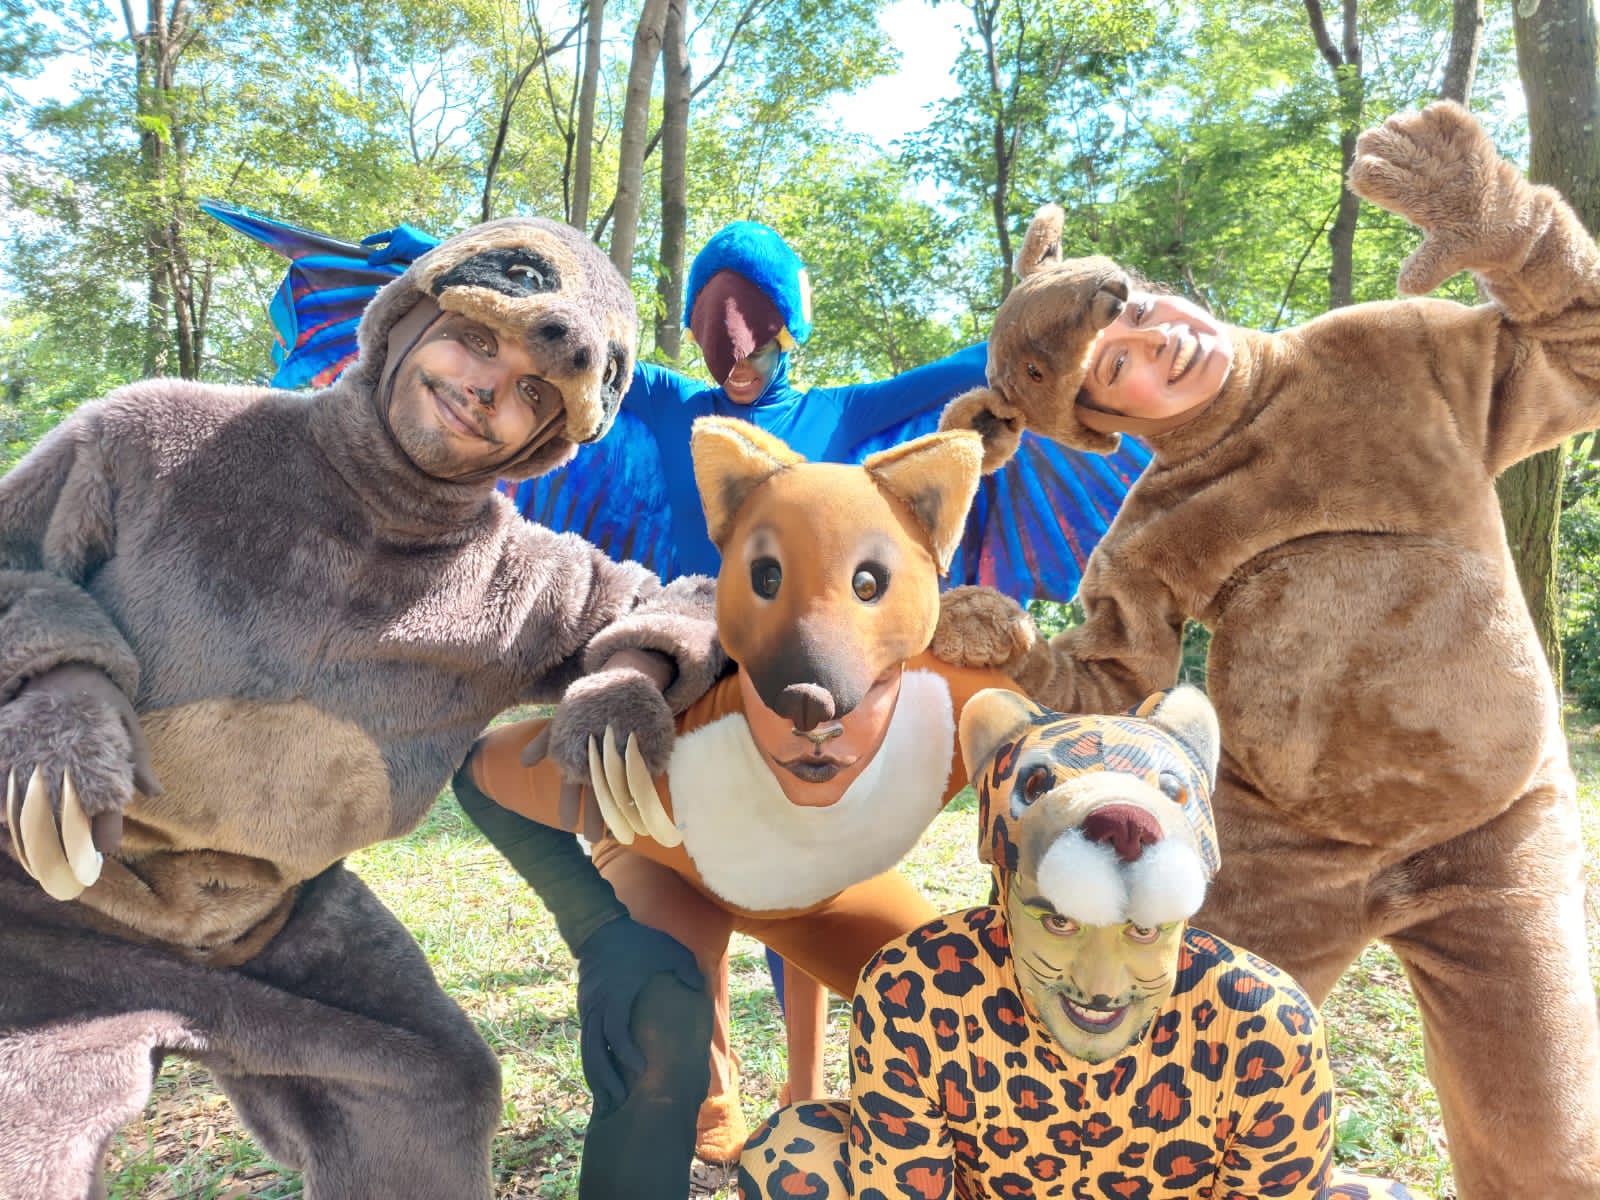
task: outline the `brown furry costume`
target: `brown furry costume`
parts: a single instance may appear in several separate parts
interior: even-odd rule
[[[1473,270],[1492,302],[1475,308],[1425,298],[1349,307],[1274,336],[1235,328],[1233,369],[1217,398],[1179,426],[1147,438],[1156,456],[1090,560],[1081,591],[1087,621],[1040,647],[996,613],[997,645],[934,646],[969,663],[1013,658],[1014,677],[1041,702],[1067,711],[1115,711],[1175,679],[1186,616],[1213,630],[1208,685],[1220,719],[1224,751],[1215,803],[1225,866],[1196,922],[1288,969],[1318,1003],[1370,940],[1386,940],[1400,957],[1417,996],[1461,1200],[1600,1197],[1600,1032],[1584,943],[1582,866],[1574,788],[1553,685],[1513,572],[1492,481],[1505,466],[1600,422],[1600,252],[1565,203],[1503,162],[1466,111],[1443,103],[1363,135],[1350,184],[1365,197],[1413,220],[1428,236],[1400,273],[1406,291],[1428,290],[1459,269]],[[1091,260],[1044,264],[1002,306],[991,341],[990,393],[957,401],[957,420],[996,432],[1043,425],[1083,447],[1115,443],[1084,428],[1076,401],[1090,330],[1116,316],[1102,299],[1128,287]],[[969,595],[950,601],[964,628],[991,598]],[[1035,259],[1050,234],[1031,237]]]
[[[566,684],[626,646],[658,650],[676,659],[676,682],[644,720],[660,767],[672,736],[669,706],[693,701],[721,670],[709,581],[690,577],[666,589],[638,564],[615,564],[583,541],[526,523],[492,487],[493,476],[547,471],[609,425],[632,365],[633,298],[595,246],[556,222],[514,219],[479,227],[433,250],[375,298],[361,325],[361,360],[334,386],[310,395],[159,380],[129,387],[72,415],[0,484],[0,774],[73,781],[90,818],[126,811],[122,841],[96,882],[68,903],[48,898],[24,869],[40,852],[26,819],[0,841],[0,1196],[48,1200],[94,1194],[107,1138],[141,1109],[164,1053],[203,1061],[272,1156],[304,1172],[308,1196],[458,1199],[489,1195],[489,1142],[500,1121],[498,1062],[437,985],[416,943],[339,860],[356,849],[413,829],[487,721],[512,702],[559,697]],[[416,467],[391,433],[383,380],[390,333],[424,300],[521,336],[541,376],[561,388],[565,432],[470,481],[437,479]],[[164,794],[132,795],[128,729],[90,694],[63,701],[29,685],[61,663],[92,663],[133,698]]]

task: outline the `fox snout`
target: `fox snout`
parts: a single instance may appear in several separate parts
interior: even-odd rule
[[[834,720],[837,714],[834,698],[827,689],[814,683],[793,683],[784,688],[774,709],[790,720],[795,730],[802,733],[808,732],[825,722]]]
[[[837,649],[807,638],[794,638],[791,632],[789,642],[778,653],[748,661],[744,665],[764,705],[790,720],[796,731],[804,733],[849,714],[858,705],[875,680],[871,664],[859,661],[851,664],[849,655],[837,653]]]

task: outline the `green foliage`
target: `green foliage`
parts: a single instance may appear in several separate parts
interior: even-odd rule
[[[1592,433],[1581,440],[1577,451],[1572,455],[1564,490],[1569,502],[1560,517],[1557,568],[1566,690],[1574,704],[1592,719],[1600,713],[1600,486],[1587,450],[1595,438]]]
[[[1190,684],[1204,688],[1207,678],[1207,658],[1211,635],[1203,625],[1191,620],[1186,622],[1181,645],[1181,657],[1176,682]],[[1085,618],[1082,604],[1076,600],[1066,604],[1043,600],[1034,600],[1028,606],[1028,611],[1041,635],[1049,638],[1062,631],[1082,623]]]

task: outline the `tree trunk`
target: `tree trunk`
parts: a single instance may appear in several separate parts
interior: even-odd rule
[[[662,42],[668,0],[645,0],[634,39],[619,146],[618,180],[614,205],[610,258],[625,279],[630,278],[642,198],[642,170],[650,111],[651,86]]]
[[[655,332],[656,347],[671,359],[676,361],[680,351],[687,213],[686,190],[686,166],[691,82],[689,57],[686,44],[687,0],[669,0],[664,29],[663,92],[664,98],[661,145],[661,231],[657,290],[659,303]]]
[[[138,28],[128,2],[124,0],[124,13],[134,50],[136,71],[135,124],[139,132],[139,172],[145,194],[146,319],[142,371],[147,378],[166,374],[170,350],[168,327],[170,304],[168,264],[162,211],[166,174],[166,148],[160,128],[166,124],[162,83],[164,14],[160,0],[150,0],[143,31]]]
[[[969,7],[982,43],[989,84],[995,173],[995,186],[990,198],[1002,269],[1000,296],[1002,301],[1013,287],[1015,280],[1008,215],[1011,169],[1014,153],[1009,136],[1005,100],[1006,90],[1000,67],[996,38],[1000,0],[972,0]]]
[[[553,44],[548,43],[541,23],[536,14],[532,19],[534,39],[534,50],[529,61],[518,69],[509,81],[502,96],[495,132],[487,158],[481,195],[480,220],[486,222],[492,218],[496,179],[512,126],[515,107],[528,80],[534,71],[542,66],[551,55],[563,49],[578,33],[577,27],[568,30],[562,38]]]
[[[1353,289],[1353,249],[1359,212],[1359,200],[1347,185],[1348,175],[1354,159],[1354,148],[1364,120],[1364,86],[1356,0],[1342,0],[1342,48],[1334,44],[1327,28],[1320,0],[1304,0],[1316,45],[1333,72],[1339,100],[1340,148],[1340,193],[1335,217],[1328,234],[1331,260],[1329,270],[1329,309],[1351,304]]]
[[[198,378],[203,362],[205,323],[197,316],[201,300],[196,297],[193,274],[184,243],[183,215],[189,205],[184,183],[189,141],[176,87],[178,62],[191,37],[187,0],[174,0],[168,10],[162,0],[148,0],[142,30],[134,17],[131,0],[124,0],[122,10],[135,57],[134,121],[139,132],[139,169],[146,261],[146,320],[143,371],[147,378],[168,373],[172,348],[178,351],[178,373],[184,378]]]
[[[583,64],[576,137],[576,153],[570,202],[569,224],[581,230],[587,226],[592,174],[592,150],[598,77],[600,69],[605,0],[588,0],[586,7],[587,28]]]
[[[1484,0],[1454,0],[1451,39],[1439,95],[1465,106],[1471,96],[1480,52],[1484,17]]]
[[[1600,223],[1600,70],[1595,13],[1589,0],[1543,0],[1535,6],[1513,5],[1518,67],[1527,100],[1530,137],[1529,176],[1535,182],[1550,184],[1562,192],[1591,231]],[[1555,564],[1565,447],[1558,447],[1509,468],[1497,482],[1502,512],[1523,592],[1559,687],[1562,677]]]

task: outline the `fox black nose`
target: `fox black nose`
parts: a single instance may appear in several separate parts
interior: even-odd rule
[[[797,683],[786,686],[775,709],[779,714],[788,718],[796,730],[803,733],[811,730],[823,722],[831,720],[835,717],[835,705],[833,697],[825,688],[813,683]]]

